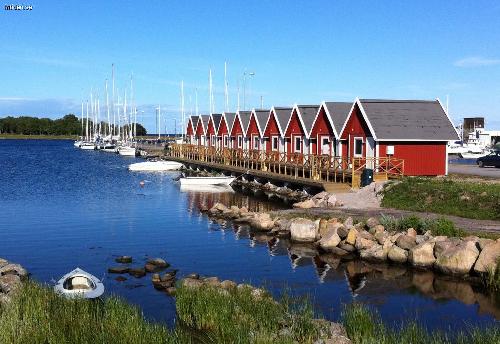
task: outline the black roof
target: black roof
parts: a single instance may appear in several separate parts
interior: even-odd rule
[[[283,134],[289,119],[291,115],[292,109],[293,108],[287,107],[274,107],[274,109],[278,123],[279,126],[283,132]]]
[[[251,113],[251,111],[238,111],[238,115],[241,121],[242,129],[245,134],[247,131],[250,119]]]
[[[303,122],[305,127],[306,135],[309,135],[312,129],[312,125],[317,114],[319,107],[319,105],[297,105],[298,108]]]
[[[349,102],[325,102],[326,109],[332,121],[333,125],[334,132],[336,132],[340,137],[340,133],[352,107],[353,103]]]
[[[261,131],[264,131],[265,130],[265,126],[267,122],[268,117],[270,113],[270,110],[265,110],[261,109],[263,110],[254,110],[255,117],[257,121],[259,127]],[[260,133],[263,134],[263,133],[264,132]]]
[[[200,115],[200,118],[202,122],[202,124],[204,128],[204,136],[206,133],[206,131],[208,127],[208,124],[210,117],[209,115]]]
[[[212,118],[213,118],[215,133],[218,134],[218,132],[222,117],[222,114],[211,114]]]
[[[224,112],[224,115],[226,119],[227,123],[226,123],[229,135],[232,129],[233,123],[236,116],[236,115],[237,114],[233,113]]]

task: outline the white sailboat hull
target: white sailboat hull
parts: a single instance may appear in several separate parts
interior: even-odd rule
[[[95,150],[95,145],[93,144],[87,143],[83,143],[80,145],[80,149],[85,150]]]
[[[118,153],[123,156],[136,156],[136,149],[133,147],[121,147],[119,148],[118,149]]]
[[[90,299],[100,297],[104,292],[104,285],[98,278],[78,268],[77,268],[65,275],[58,281],[54,287],[54,291],[69,298],[73,298],[77,297]]]
[[[144,162],[136,163],[129,165],[129,170],[134,171],[166,171],[177,170],[181,168],[183,164],[177,162],[171,161],[148,161]]]
[[[229,185],[237,178],[233,177],[185,177],[179,179],[181,186],[192,185]]]

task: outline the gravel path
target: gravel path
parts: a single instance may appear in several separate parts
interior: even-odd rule
[[[469,175],[474,176],[478,176],[492,178],[500,178],[500,168],[491,167],[487,167],[481,168],[476,165],[451,164],[449,165],[449,173],[452,174]]]

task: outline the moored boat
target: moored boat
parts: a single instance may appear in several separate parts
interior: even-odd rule
[[[99,279],[91,274],[79,268],[77,268],[61,277],[54,287],[55,292],[70,298],[74,297],[78,297],[90,299],[100,297],[104,292],[104,285]]]
[[[181,186],[188,185],[229,185],[236,179],[235,177],[221,176],[216,176],[214,177],[182,177],[179,179]]]
[[[80,146],[80,149],[85,150],[95,150],[95,144],[92,142],[82,142]]]
[[[118,153],[123,156],[136,156],[137,152],[135,147],[127,146],[122,146],[118,148]]]
[[[172,161],[166,161],[161,160],[157,161],[148,161],[144,162],[136,163],[129,165],[129,170],[134,171],[164,171],[177,170],[181,168],[183,164],[178,162]]]

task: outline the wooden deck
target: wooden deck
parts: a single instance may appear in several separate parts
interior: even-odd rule
[[[165,156],[172,160],[190,164],[242,174],[246,173],[257,177],[317,187],[335,192],[346,191],[360,186],[361,174],[365,168],[374,168],[374,179],[377,181],[400,177],[404,174],[404,161],[399,159],[381,158],[355,158],[349,159],[325,155],[310,155],[295,153],[267,152],[256,150],[249,150],[209,147],[184,144],[180,145],[171,145],[165,152]]]

